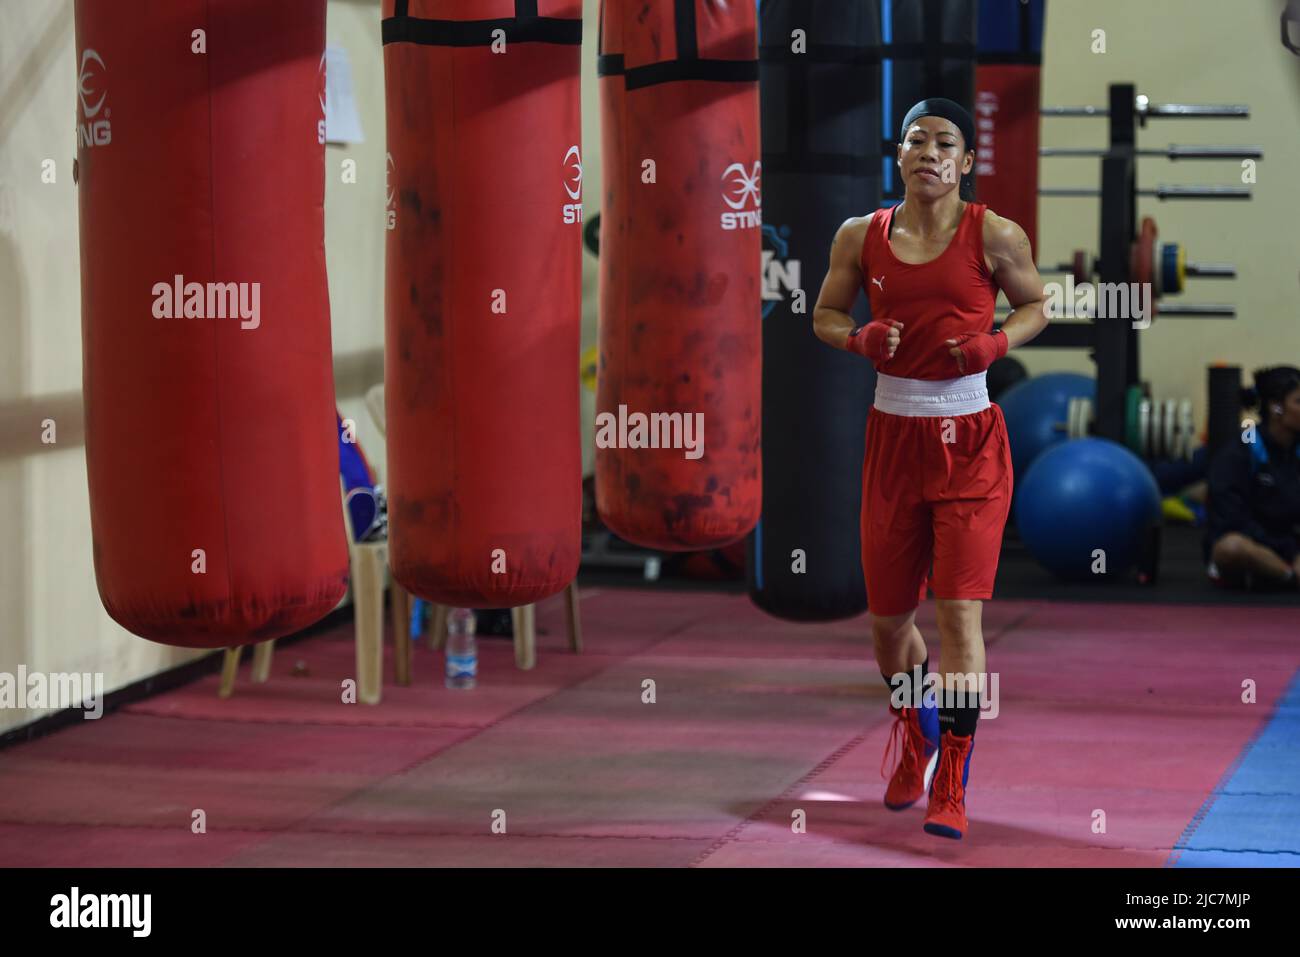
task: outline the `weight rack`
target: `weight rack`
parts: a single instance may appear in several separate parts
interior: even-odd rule
[[[1245,186],[1161,186],[1154,189],[1138,189],[1136,176],[1139,157],[1162,157],[1169,160],[1262,160],[1262,148],[1242,146],[1170,146],[1162,151],[1137,147],[1137,129],[1153,119],[1220,118],[1249,118],[1249,107],[1242,105],[1153,104],[1131,84],[1112,84],[1109,88],[1109,107],[1044,107],[1039,113],[1052,117],[1107,117],[1110,143],[1106,149],[1040,149],[1040,156],[1099,156],[1101,188],[1041,188],[1040,196],[1100,197],[1099,255],[1091,265],[1076,254],[1075,262],[1054,267],[1041,267],[1041,271],[1097,274],[1101,283],[1129,284],[1140,280],[1133,274],[1140,240],[1154,245],[1154,221],[1139,233],[1137,202],[1139,195],[1166,200],[1249,200],[1253,192]],[[1092,318],[1084,322],[1051,323],[1027,348],[1088,348],[1097,367],[1096,386],[1097,400],[1092,434],[1125,443],[1127,395],[1130,387],[1140,385],[1139,330],[1130,319]],[[1216,304],[1159,305],[1159,314],[1170,318],[1236,318],[1235,306]],[[1234,278],[1237,270],[1230,264],[1186,263],[1179,250],[1174,268],[1180,287],[1164,290],[1171,293],[1181,292],[1181,277]],[[1154,275],[1162,263],[1149,263]]]

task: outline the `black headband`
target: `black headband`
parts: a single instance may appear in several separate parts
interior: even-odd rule
[[[972,117],[961,105],[949,99],[938,97],[921,100],[910,109],[904,118],[900,134],[900,143],[905,139],[908,129],[919,119],[926,116],[934,116],[947,120],[955,125],[962,134],[966,151],[975,148],[975,129]]]

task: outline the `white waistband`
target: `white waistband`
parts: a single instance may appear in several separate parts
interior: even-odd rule
[[[877,374],[874,407],[884,413],[901,416],[918,417],[965,415],[982,411],[990,406],[985,372],[946,380],[922,380],[896,377],[883,374]]]

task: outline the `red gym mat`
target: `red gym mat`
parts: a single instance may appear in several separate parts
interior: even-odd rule
[[[769,619],[742,596],[592,588],[581,600],[586,654],[567,652],[561,602],[540,605],[538,667],[519,672],[508,640],[480,640],[480,688],[456,693],[441,686],[441,656],[419,646],[413,687],[386,685],[381,706],[342,705],[339,686],[355,669],[350,625],[277,650],[270,682],[253,686],[244,667],[233,698],[217,699],[215,676],[0,754],[0,865],[796,866],[1161,866],[1212,788],[1261,725],[1294,669],[1294,635],[1279,609],[996,602],[985,610],[990,670],[999,673],[1000,715],[981,722],[971,771],[968,838],[954,843],[922,833],[920,806],[897,814],[883,808],[879,766],[889,728],[883,685],[871,660],[865,619],[810,627]],[[920,623],[937,656],[932,605],[926,605]],[[1257,704],[1239,701],[1245,677],[1258,682]],[[190,832],[195,809],[206,814],[207,834]],[[790,828],[795,810],[806,812],[806,834]],[[652,681],[655,703],[642,699]]]

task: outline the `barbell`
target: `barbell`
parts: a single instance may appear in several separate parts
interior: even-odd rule
[[[1196,118],[1200,119],[1221,118],[1244,119],[1251,115],[1248,105],[1232,104],[1219,105],[1169,104],[1152,104],[1148,96],[1140,94],[1135,97],[1134,112],[1141,123],[1150,118]],[[1085,106],[1047,106],[1040,109],[1040,115],[1056,117],[1108,117],[1110,113],[1109,107]]]
[[[1188,261],[1185,246],[1179,243],[1159,243],[1157,223],[1149,216],[1143,218],[1138,237],[1130,246],[1129,282],[1151,283],[1155,300],[1184,293],[1187,278],[1233,279],[1238,275],[1234,264]],[[1093,274],[1100,271],[1100,266],[1083,250],[1075,250],[1070,261],[1038,266],[1040,272],[1070,274],[1077,285],[1089,282]],[[1161,303],[1160,311],[1170,315],[1205,317],[1235,316],[1235,308],[1226,305],[1214,304],[1174,306]]]
[[[1263,159],[1263,148],[1256,146],[1219,146],[1211,145],[1183,146],[1171,144],[1163,149],[1135,149],[1134,154],[1141,157],[1163,157],[1170,160],[1189,159],[1219,160],[1234,159]],[[1041,147],[1038,154],[1043,157],[1087,157],[1098,158],[1107,154],[1107,149],[1098,147]]]
[[[1248,200],[1252,198],[1252,192],[1249,187],[1220,185],[1176,185],[1162,184],[1154,188],[1134,189],[1134,195],[1164,200],[1217,200],[1240,199]],[[1101,189],[1096,187],[1040,187],[1037,195],[1053,197],[1096,198],[1102,195]]]

